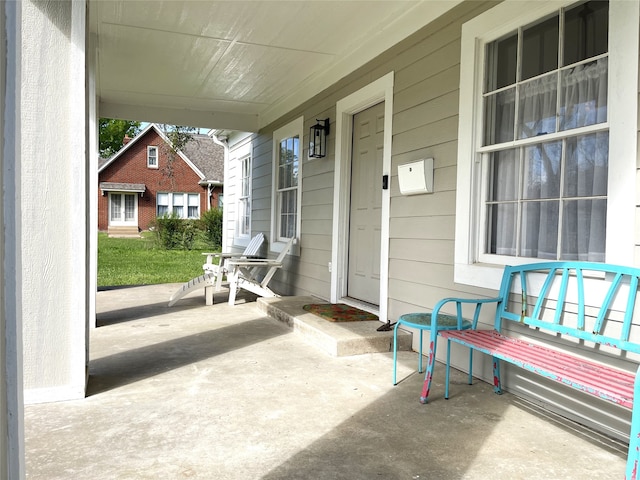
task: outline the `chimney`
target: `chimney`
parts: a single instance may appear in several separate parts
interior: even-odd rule
[[[126,134],[125,135],[123,139],[123,146],[128,144],[132,139]]]

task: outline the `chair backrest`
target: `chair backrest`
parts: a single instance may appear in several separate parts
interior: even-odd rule
[[[269,282],[279,267],[278,264],[281,265],[285,257],[291,249],[294,244],[298,242],[296,237],[292,237],[287,243],[278,256],[275,260],[276,264],[271,266],[271,267],[267,272],[261,282],[260,282],[262,286],[266,286]]]
[[[245,249],[242,255],[247,256],[256,256],[265,240],[265,237],[263,233],[257,233],[251,240]]]
[[[290,251],[292,247],[296,242],[297,244],[297,239],[296,237],[292,237],[287,243],[279,254],[276,258],[277,263],[278,262],[283,262],[285,257]]]

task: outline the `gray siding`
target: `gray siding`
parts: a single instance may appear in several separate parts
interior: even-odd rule
[[[327,265],[331,258],[335,132],[332,127],[327,158],[306,161],[307,131],[316,118],[329,118],[335,123],[336,102],[390,72],[395,71],[392,151],[389,256],[388,314],[392,322],[405,313],[430,310],[439,299],[454,296],[496,296],[495,291],[454,283],[454,259],[457,158],[461,25],[497,3],[470,1],[459,6],[257,134],[253,138],[253,204],[252,231],[269,233],[271,223],[272,131],[303,115],[305,120],[302,178],[302,218],[300,255],[287,258],[287,268],[275,277],[274,288],[285,295],[314,295],[328,300],[330,294],[330,275]],[[553,393],[546,381],[507,366],[503,369],[505,387],[535,402],[548,405],[564,414],[617,436],[624,436],[628,429],[629,413],[576,393],[574,401],[570,392]],[[424,157],[434,157],[434,194],[402,197],[398,189],[397,166]],[[476,354],[474,372],[486,380],[492,379],[491,360]],[[454,353],[455,365],[465,370],[466,356],[459,348]],[[487,326],[493,325],[493,311],[488,307],[480,319]],[[443,344],[437,355],[441,360],[446,352]]]

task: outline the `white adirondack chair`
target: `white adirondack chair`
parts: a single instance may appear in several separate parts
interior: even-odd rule
[[[295,243],[298,243],[295,237],[290,239],[276,259],[230,259],[227,263],[228,272],[227,277],[229,284],[229,297],[228,302],[232,307],[235,303],[235,300],[238,289],[244,289],[260,296],[269,297],[275,297],[280,296],[269,288],[268,284],[278,269],[282,268],[284,259],[287,254]]]
[[[223,276],[227,273],[227,262],[231,259],[246,259],[253,258],[257,256],[261,247],[265,240],[264,233],[257,233],[251,240],[245,249],[241,254],[235,253],[202,253],[208,257],[203,267],[204,272],[201,276],[194,278],[182,285],[182,287],[171,296],[168,306],[170,307],[192,290],[203,288],[205,289],[205,301],[206,305],[213,305],[213,291],[220,291]],[[213,258],[219,258],[219,264],[213,264]]]

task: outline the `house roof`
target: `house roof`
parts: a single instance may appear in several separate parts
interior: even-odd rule
[[[222,184],[224,176],[224,145],[212,136],[199,134],[194,134],[189,142],[184,146],[182,150],[177,152],[179,157],[183,159],[194,171],[201,178],[200,183],[207,184]],[[110,158],[99,160],[98,173],[102,172],[105,168],[113,163],[134,145],[142,139],[150,129],[154,129],[159,136],[170,146],[172,142],[156,124],[150,124],[144,129]]]
[[[224,177],[224,147],[211,136],[202,134],[195,134],[182,150],[185,155],[205,176],[204,182],[222,184]]]
[[[130,192],[143,193],[147,190],[145,184],[124,183],[112,182],[100,182],[99,188],[102,192],[103,196],[105,192],[112,191],[119,191]]]

